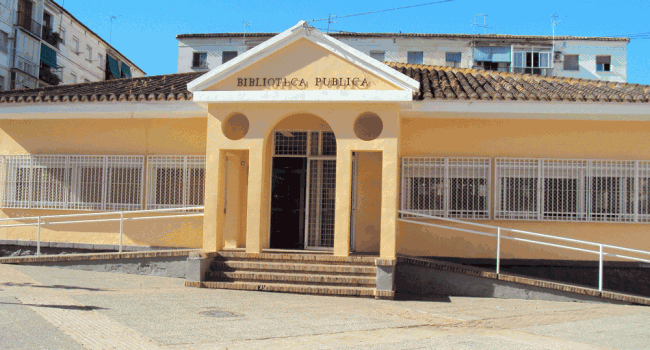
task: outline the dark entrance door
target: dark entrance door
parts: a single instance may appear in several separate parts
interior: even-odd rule
[[[273,169],[271,211],[270,247],[281,249],[304,249],[304,228],[305,206],[306,182],[306,158],[298,157],[273,157]]]

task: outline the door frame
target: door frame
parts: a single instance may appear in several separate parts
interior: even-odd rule
[[[306,185],[304,225],[304,229],[303,250],[326,251],[333,251],[333,247],[313,247],[308,245],[308,225],[310,185],[310,160],[332,160],[336,161],[336,155],[330,156],[314,156],[310,155],[311,151],[311,138],[313,132],[319,132],[319,145],[318,143],[319,154],[322,153],[322,148],[323,140],[322,133],[327,132],[334,132],[330,130],[298,129],[273,129],[271,132],[271,153],[270,170],[272,173],[273,167],[273,157],[292,157],[305,158],[307,163],[306,170]],[[276,132],[303,132],[307,133],[306,148],[306,155],[275,155],[276,145]],[[266,246],[271,247],[271,216],[272,206],[269,200],[268,212],[269,218],[267,232],[269,232]],[[273,176],[270,176],[268,186],[271,195],[272,197],[273,180]]]

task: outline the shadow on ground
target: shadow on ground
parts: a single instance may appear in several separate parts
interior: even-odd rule
[[[58,289],[75,290],[98,291],[112,291],[107,289],[96,288],[82,287],[77,286],[59,285],[42,285],[30,283],[19,283],[7,282],[5,283],[1,283],[0,286],[11,287],[28,287],[39,288]]]

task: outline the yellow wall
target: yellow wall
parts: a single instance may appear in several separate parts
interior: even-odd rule
[[[398,110],[396,104],[343,103],[264,104],[209,105],[206,173],[208,177],[206,183],[206,202],[204,232],[204,250],[218,250],[223,248],[225,231],[223,209],[224,202],[223,191],[225,153],[235,150],[247,150],[249,154],[246,242],[246,251],[257,252],[268,246],[271,174],[271,136],[274,129],[294,129],[333,130],[337,140],[337,171],[335,235],[335,255],[347,255],[349,248],[350,207],[351,191],[350,184],[352,151],[382,151],[381,176],[388,184],[396,183],[398,174],[397,141],[399,130]],[[395,256],[395,212],[397,197],[396,189],[390,185],[383,194],[381,205],[381,231],[385,236],[381,243],[382,255]],[[353,134],[354,120],[364,112],[374,112],[381,117],[384,125],[382,134],[373,141],[362,141]],[[241,113],[249,119],[250,128],[247,135],[239,140],[230,140],[222,134],[222,123],[235,113]]]
[[[38,120],[0,120],[0,153],[5,154],[71,154],[94,155],[201,155],[205,154],[206,130],[206,118],[189,118],[187,119],[90,119]]]
[[[357,182],[356,205],[355,230],[355,247],[357,252],[370,252],[377,253],[380,249],[381,205],[381,196],[382,180],[381,176],[382,162],[382,152],[359,152],[357,156]]]
[[[322,47],[303,38],[275,52],[268,57],[245,68],[205,90],[220,91],[239,91],[282,90],[387,90],[396,90],[396,87],[377,76],[355,66]],[[299,79],[293,82],[298,84],[303,78],[306,85],[281,86],[273,85],[261,86],[264,78],[268,79],[285,78],[290,80],[294,78]],[[326,86],[322,84],[316,85],[316,78],[345,78],[345,87],[339,86]],[[246,86],[241,86],[239,79],[257,78],[255,87],[246,82]],[[365,78],[368,83],[364,85],[358,84],[354,87],[351,83],[353,78],[358,78],[361,83]],[[346,81],[349,76],[350,81]]]
[[[43,120],[0,120],[0,154],[9,155],[35,154],[125,155],[205,155],[206,129],[206,118],[192,118],[190,119],[95,119]],[[163,219],[126,222],[124,226],[124,244],[130,245],[191,247],[200,248],[202,244],[202,218],[186,218],[171,220]],[[119,244],[119,225],[115,223],[100,223],[96,224],[78,224],[46,226],[41,230],[41,240],[48,241],[111,244]],[[7,209],[0,210],[1,218],[80,213],[90,213],[87,211]],[[0,239],[36,240],[36,229],[31,227],[0,228]]]
[[[650,124],[646,122],[626,121],[590,121],[499,119],[413,119],[403,119],[401,135],[401,157],[418,156],[444,157],[448,156],[467,157],[516,157],[578,159],[623,159],[635,160],[650,159]],[[398,245],[401,254],[475,258],[495,258],[496,239],[457,231],[432,228],[406,223],[400,223]],[[553,222],[539,221],[498,221],[488,220],[477,222],[541,233],[645,250],[650,250],[650,241],[647,237],[650,232],[650,224]],[[504,241],[502,248],[502,257],[522,259],[574,259],[578,260],[597,259],[597,255],[577,254],[566,250]],[[494,190],[492,189],[491,204],[494,200]]]

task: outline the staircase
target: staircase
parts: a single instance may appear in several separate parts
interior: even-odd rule
[[[211,260],[203,282],[186,282],[186,286],[195,287],[257,291],[281,292],[340,296],[373,297],[392,298],[392,294],[376,293],[377,270],[376,263],[377,258],[368,256],[336,257],[328,254],[288,253],[268,253],[254,254],[232,251],[222,251],[210,254]]]

